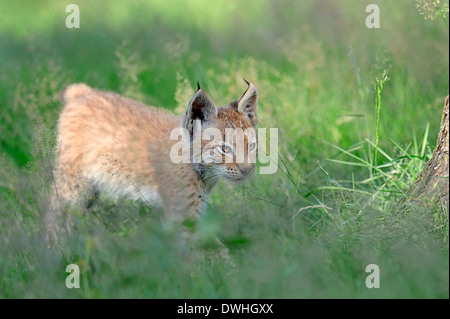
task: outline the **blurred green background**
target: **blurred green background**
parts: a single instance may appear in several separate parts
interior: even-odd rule
[[[269,0],[239,1],[75,1],[80,9],[80,29],[67,29],[65,6],[74,1],[0,1],[0,297],[95,297],[256,298],[260,297],[448,298],[448,213],[441,210],[394,213],[393,207],[404,195],[430,157],[436,142],[444,98],[448,93],[449,82],[448,1],[384,1],[336,0],[280,1]],[[71,236],[62,252],[45,247],[43,217],[46,209],[57,117],[62,107],[58,97],[63,86],[79,81],[100,89],[115,91],[149,105],[163,106],[181,115],[193,94],[197,80],[220,106],[240,97],[245,88],[244,77],[258,87],[260,126],[279,128],[279,168],[276,175],[258,175],[238,188],[222,184],[215,190],[207,214],[197,230],[203,236],[217,235],[227,243],[237,267],[231,273],[226,264],[210,264],[204,257],[205,247],[195,248],[189,260],[177,256],[173,234],[163,232],[151,209],[126,201],[111,203],[104,197],[91,215],[80,218],[80,233]],[[82,267],[82,289],[65,289],[65,264],[74,262]],[[380,265],[382,277],[381,289],[365,288],[365,266],[371,263]],[[380,29],[367,29],[365,6],[373,3],[380,7]],[[377,131],[376,84],[385,72],[389,75],[382,92],[380,125]],[[374,161],[376,131],[379,136],[378,158]]]

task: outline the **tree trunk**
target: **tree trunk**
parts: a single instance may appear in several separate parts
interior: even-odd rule
[[[401,200],[398,207],[405,209],[416,209],[439,212],[443,222],[448,223],[449,184],[449,96],[446,96],[441,122],[441,127],[438,136],[437,144],[432,157],[428,162],[417,180],[409,189],[406,194],[405,198]]]

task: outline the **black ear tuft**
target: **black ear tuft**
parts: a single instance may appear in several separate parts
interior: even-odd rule
[[[257,114],[258,97],[258,93],[256,88],[253,84],[249,82],[244,79],[248,86],[247,90],[246,90],[242,96],[237,102],[237,109],[238,111],[247,115],[247,117],[253,126],[256,126],[258,121]]]
[[[200,90],[201,88],[198,80],[197,82],[197,90]]]

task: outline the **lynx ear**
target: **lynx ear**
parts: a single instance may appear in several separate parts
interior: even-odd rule
[[[218,115],[218,110],[213,100],[209,97],[207,93],[198,86],[198,90],[197,91],[191,100],[188,107],[184,118],[183,125],[189,132],[192,132],[193,124],[194,120],[208,121],[210,118]]]
[[[256,88],[253,84],[244,80],[248,85],[247,89],[243,95],[238,101],[237,108],[239,112],[246,114],[249,120],[253,126],[256,126],[258,121],[257,115],[257,111],[258,95]]]

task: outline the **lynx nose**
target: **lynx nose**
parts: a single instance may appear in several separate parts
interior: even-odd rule
[[[252,173],[254,169],[254,165],[252,164],[240,164],[242,165],[238,165],[238,167],[241,172],[244,176],[246,176]]]

